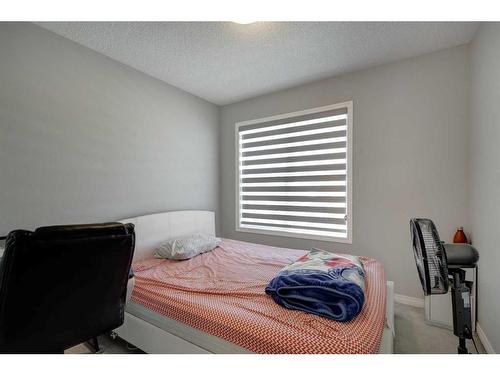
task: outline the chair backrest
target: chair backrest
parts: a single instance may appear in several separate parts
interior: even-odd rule
[[[425,295],[440,294],[448,293],[448,275],[446,251],[440,239],[436,228],[432,220],[428,219],[415,218],[410,220],[410,227],[414,256],[419,276],[422,286]]]
[[[133,256],[135,239],[134,226],[130,224],[113,223],[44,227],[33,232],[21,230],[12,231],[7,237],[5,251],[0,268],[0,352],[23,353],[37,353],[58,352],[109,331],[123,324],[127,282]]]

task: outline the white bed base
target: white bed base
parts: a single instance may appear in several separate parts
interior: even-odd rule
[[[210,352],[196,345],[166,331],[158,327],[127,312],[125,314],[125,321],[123,325],[114,331],[119,337],[145,352],[149,354],[206,354]]]
[[[136,247],[134,255],[134,260],[142,259],[151,255],[158,244],[164,240],[173,237],[193,233],[215,234],[215,224],[214,213],[209,211],[173,211],[122,220],[121,223],[134,223],[136,234]],[[131,344],[147,353],[156,354],[209,354],[215,352],[186,340],[133,315],[126,311],[124,324],[114,331],[118,336]],[[395,333],[394,326],[394,285],[393,281],[387,281],[386,306],[386,322],[379,350],[380,354],[393,354],[393,342]]]
[[[115,330],[119,337],[147,353],[154,354],[212,354],[214,352],[186,340],[133,315],[127,312],[125,312],[125,324]],[[387,288],[386,326],[384,329],[378,354],[393,354],[394,326],[394,286],[392,281],[387,281]],[[246,352],[238,350],[237,353]]]

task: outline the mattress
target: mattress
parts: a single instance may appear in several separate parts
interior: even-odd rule
[[[366,301],[360,314],[350,322],[342,323],[302,312],[286,309],[276,304],[264,291],[265,286],[281,268],[302,256],[306,251],[271,247],[231,240],[223,240],[222,244],[214,250],[186,261],[175,261],[160,259],[148,259],[134,263],[136,282],[128,312],[176,335],[202,346],[218,344],[217,352],[294,353],[378,353],[385,322],[385,311],[386,285],[383,267],[376,260],[360,257],[366,269]],[[209,340],[206,344],[200,343],[200,339]],[[206,338],[200,338],[199,332],[205,334]]]
[[[158,328],[182,339],[210,353],[225,354],[248,354],[252,352],[225,340],[197,329],[161,314],[150,309],[141,304],[131,301],[127,306],[127,313],[132,315]]]

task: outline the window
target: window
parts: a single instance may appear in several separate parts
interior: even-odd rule
[[[352,239],[352,135],[352,101],[340,104],[261,119],[236,123],[236,161],[237,193],[236,229],[240,231],[351,243]]]

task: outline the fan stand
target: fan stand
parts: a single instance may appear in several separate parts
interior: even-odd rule
[[[466,339],[472,339],[471,318],[471,314],[470,293],[472,285],[472,282],[465,281],[465,271],[457,266],[449,267],[448,270],[450,277],[453,314],[453,325],[454,333],[459,339],[459,344],[457,348],[459,354],[469,354],[466,345]]]

